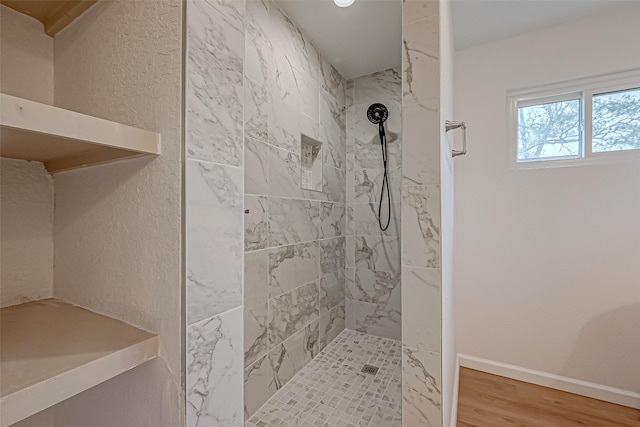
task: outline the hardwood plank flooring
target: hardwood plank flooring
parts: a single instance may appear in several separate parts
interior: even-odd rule
[[[571,427],[575,426],[602,427],[640,427],[640,410],[626,407],[553,389],[498,376],[466,368],[461,368],[460,374],[457,427]]]

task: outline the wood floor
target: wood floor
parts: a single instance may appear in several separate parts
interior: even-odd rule
[[[601,427],[640,427],[640,410],[629,408],[552,389],[461,367],[459,387],[458,416],[458,427],[500,427],[504,426],[533,427],[567,427],[578,426]]]

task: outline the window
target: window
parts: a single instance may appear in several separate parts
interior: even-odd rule
[[[594,95],[592,99],[592,152],[603,152],[636,149],[640,149],[640,87],[629,90],[611,92]]]
[[[609,160],[617,156],[640,156],[640,70],[626,73],[562,84],[553,85],[532,91],[509,93],[509,100],[511,108],[510,132],[513,143],[510,148],[512,161],[516,168],[544,167],[577,164],[597,160]],[[631,155],[630,150],[639,150]]]

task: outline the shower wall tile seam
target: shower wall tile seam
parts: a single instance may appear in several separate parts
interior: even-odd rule
[[[244,167],[241,163],[241,165],[236,165],[224,163],[217,162],[188,156],[186,159],[188,161],[195,161],[201,163],[209,164],[211,165],[222,166],[239,170],[244,171]]]
[[[309,285],[320,280],[320,276],[303,284],[299,285],[292,289],[278,294],[273,296],[268,297],[268,301],[279,298],[283,296],[291,293],[301,288]]]
[[[263,140],[248,136],[243,137],[253,142],[258,142],[280,150],[286,151],[293,154],[300,155],[300,151],[294,151],[284,147],[276,145],[272,143],[267,140]],[[317,138],[310,135],[305,135],[315,140],[317,140],[323,144],[329,144],[330,142],[319,137]],[[300,112],[303,115],[307,118],[314,119],[303,112]],[[330,164],[323,162],[324,166],[333,167]],[[255,83],[253,83],[257,86],[263,89],[267,89]],[[322,123],[318,122],[319,126]],[[338,169],[344,169],[342,168],[335,168]]]
[[[245,250],[244,253],[251,253],[258,252],[263,250],[283,248],[294,245],[302,244],[306,244],[331,240],[336,239],[343,237],[347,237],[346,233],[337,236],[307,240],[284,244],[281,245],[267,246],[260,248]],[[375,235],[358,235],[358,237],[380,237]],[[265,196],[246,195],[248,196],[261,197],[267,197]],[[391,238],[395,238],[398,236],[384,236]]]

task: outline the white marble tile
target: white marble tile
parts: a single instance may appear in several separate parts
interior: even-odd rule
[[[403,345],[416,349],[441,352],[441,277],[440,270],[410,267],[403,267],[402,272],[403,281],[402,298],[402,317]]]
[[[269,227],[268,220],[268,198],[263,196],[258,196],[246,195],[244,199],[244,205],[245,209],[244,218],[244,246],[247,251],[262,249],[266,248],[268,244]]]
[[[218,316],[200,321],[188,327],[186,371],[187,415],[187,427],[243,427],[243,370],[242,339],[243,329],[242,308],[237,308]]]
[[[269,345],[272,347],[281,343],[290,337],[310,322],[317,319],[319,314],[318,305],[319,298],[318,283],[319,282],[315,281],[275,298],[269,300],[269,326],[268,330],[269,340]]]
[[[319,137],[319,124],[317,116],[313,118],[303,113],[277,98],[272,98],[272,106],[269,117],[268,134],[269,132],[269,143],[280,148],[300,154],[301,133],[317,140]]]
[[[250,252],[246,252],[244,256],[244,304],[245,308],[251,308],[264,303],[268,301],[269,260],[268,253],[268,249]]]
[[[354,296],[352,292],[354,291],[355,287],[355,275],[356,269],[352,267],[346,267],[345,270],[345,300],[355,300]]]
[[[244,308],[244,366],[248,366],[267,353],[267,329],[268,307],[267,303],[251,308]]]
[[[257,84],[265,88],[269,88],[269,71],[273,56],[272,51],[273,47],[269,35],[269,14],[270,2],[267,0],[246,0],[245,51],[245,77]]]
[[[434,100],[427,105],[415,104],[403,107],[403,185],[417,185],[438,184],[440,180],[440,118],[438,100]]]
[[[282,199],[270,197],[268,201],[269,223],[269,240],[270,246],[284,245],[315,240],[318,238],[319,230],[319,202],[306,200]]]
[[[294,63],[276,46],[273,51],[274,61],[272,65],[273,69],[273,78],[271,90],[272,97],[278,100],[292,108],[312,118],[317,118],[319,113],[319,86],[317,81],[309,74]]]
[[[436,184],[426,186],[403,186],[402,217],[403,243],[403,265],[433,268],[439,268],[441,252],[440,243],[440,188]]]
[[[355,319],[355,301],[350,299],[346,299],[345,304],[345,327],[350,330],[354,331],[356,330]]]
[[[346,252],[345,266],[348,268],[355,268],[356,241],[356,236],[346,236],[345,240],[346,242],[345,246]]]
[[[319,342],[320,350],[324,349],[331,342],[345,329],[345,312],[344,299],[342,302],[327,312],[320,316],[319,323]]]
[[[400,308],[387,304],[376,304],[357,301],[353,301],[354,313],[355,330],[361,332],[381,337],[397,340],[401,340],[401,319]]]
[[[268,355],[265,355],[246,368],[244,372],[244,414],[246,420],[258,410],[276,391],[275,384]]]
[[[393,69],[389,69],[354,79],[354,104],[366,104],[366,107],[373,103],[385,103],[388,101],[394,101],[398,104],[401,100],[402,92],[402,80],[399,70]]]
[[[402,379],[403,385],[402,390],[403,398],[402,411],[403,425],[421,427],[442,427],[441,400],[441,357],[440,353],[412,349],[403,345],[402,364]]]
[[[270,362],[274,377],[274,382],[277,389],[281,388],[319,353],[319,321],[316,319],[287,340],[270,351],[269,356]]]
[[[382,188],[384,176],[384,169],[381,167],[376,167],[369,169],[363,168],[359,165],[356,165],[354,176],[354,184],[355,202],[360,203],[372,202],[377,204],[382,195],[383,201],[387,202],[387,187],[388,189],[392,203],[401,202],[402,169],[399,167],[388,169],[388,187],[385,183],[385,191],[383,195]]]
[[[332,95],[334,97],[338,98],[342,86],[344,87],[345,82],[342,76],[335,68],[332,64],[328,62],[325,58],[322,57],[320,58],[321,64],[320,70],[322,79],[322,88]]]
[[[354,93],[355,83],[353,79],[346,81],[345,98],[345,107],[347,108],[351,107],[355,104],[354,101]]]
[[[341,169],[346,169],[346,112],[338,103],[337,99],[326,91],[322,89],[320,91],[319,116],[319,135],[320,141],[324,143],[324,163],[333,167]]]
[[[352,168],[346,172],[345,180],[346,192],[345,194],[347,203],[353,203],[355,200],[355,172]],[[349,158],[349,153],[346,157]],[[351,156],[353,159],[353,154]]]
[[[319,277],[319,248],[318,243],[314,241],[269,249],[269,297],[273,298],[290,291],[315,280]]]
[[[429,100],[438,98],[440,81],[439,74],[439,16],[435,15],[425,19],[403,26],[403,97],[402,101],[404,105],[419,104],[424,104]]]
[[[244,24],[243,26],[244,2],[238,1],[219,2],[190,0],[187,4],[187,17],[189,24],[187,30],[187,117],[186,121],[187,139],[187,156],[190,158],[238,166],[242,165],[243,151],[243,97]]]
[[[348,203],[346,206],[346,229],[345,234],[348,236],[355,236],[355,208],[353,203]]]
[[[320,194],[324,199],[335,202],[345,203],[346,199],[346,172],[343,170],[334,168],[324,164],[323,173],[323,193],[309,192],[316,195]]]
[[[301,185],[301,160],[298,154],[272,146],[269,146],[269,195],[275,197],[302,198],[303,192]]]
[[[355,270],[355,280],[348,282],[349,290],[349,294],[351,298],[358,301],[379,304],[385,304],[390,303],[396,307],[400,308],[400,297],[401,293],[400,276],[400,272],[383,272],[360,268]]]
[[[320,56],[316,49],[310,41],[288,17],[276,6],[272,4],[270,11],[272,30],[271,36],[277,45],[282,51],[290,63],[294,64],[306,73],[315,80],[318,76],[320,65]]]
[[[355,257],[356,267],[379,271],[385,271],[396,272],[400,271],[400,239],[395,237],[365,236],[358,236],[356,239],[356,250]]]
[[[250,80],[245,78],[244,93],[244,137],[251,138],[263,142],[268,142],[268,120],[270,109],[269,92],[263,87],[254,83]]]
[[[340,304],[345,302],[345,271],[342,269],[321,278],[319,290],[320,315],[324,315]]]
[[[241,305],[242,299],[242,169],[189,160],[186,166],[187,186],[186,231],[187,251],[186,255],[187,273],[187,319],[190,324]]]
[[[330,239],[324,239],[319,241],[320,249],[320,271],[322,276],[336,272],[345,268],[345,262],[346,240],[344,236]]]
[[[244,164],[245,184],[245,194],[264,195],[268,195],[269,185],[269,145],[247,138],[245,140]]]
[[[346,219],[345,204],[329,202],[320,202],[320,231],[319,238],[329,238],[341,236],[345,235],[345,223]]]
[[[383,225],[387,225],[387,221],[389,221],[387,230],[381,231],[378,215],[379,203],[354,203],[355,231],[356,236],[366,235],[395,237],[400,236],[400,202],[395,202],[391,204],[391,210],[390,215],[387,201],[383,198],[382,211],[382,216],[381,220]]]
[[[403,25],[407,25],[412,23],[438,14],[439,12],[439,0],[403,0],[402,7]]]

